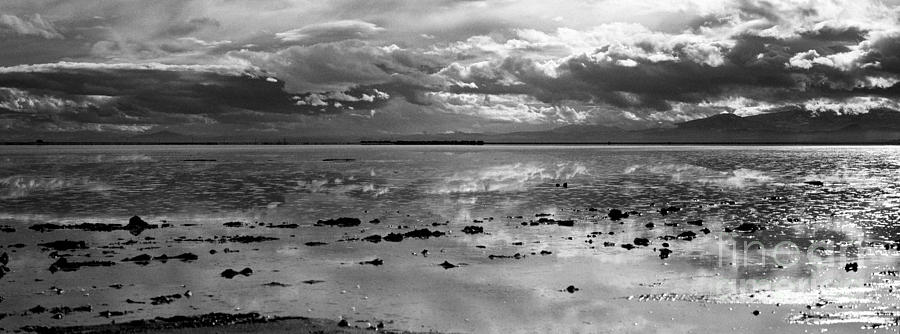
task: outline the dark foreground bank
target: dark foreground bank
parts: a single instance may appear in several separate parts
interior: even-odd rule
[[[411,333],[385,330],[383,324],[359,323],[349,322],[345,320],[336,321],[332,320],[301,317],[266,317],[256,313],[235,314],[217,313],[210,313],[201,315],[192,316],[158,317],[154,319],[88,326],[54,327],[30,326],[22,329],[28,332],[41,333],[66,333],[70,334],[81,333],[296,333],[300,334],[313,333],[370,333],[374,332],[385,333]]]

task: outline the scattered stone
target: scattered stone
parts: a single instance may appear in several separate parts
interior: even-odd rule
[[[565,292],[571,293],[570,294],[580,290],[581,289],[579,289],[572,285],[571,285],[564,289]]]
[[[484,232],[483,227],[479,226],[465,226],[462,231],[467,234],[477,234],[482,233]]]
[[[96,261],[74,262],[70,262],[64,257],[60,258],[49,267],[49,271],[52,273],[59,271],[69,272],[78,270],[82,267],[112,266],[116,263],[109,261]]]
[[[151,304],[153,305],[157,305],[168,304],[173,302],[177,299],[183,298],[181,294],[173,294],[171,295],[167,295],[155,297],[151,298]]]
[[[427,229],[420,229],[411,231],[404,234],[403,236],[407,238],[414,238],[427,239],[431,237],[440,237],[445,235],[446,233],[438,231],[431,231]]]
[[[669,257],[669,255],[673,252],[669,249],[665,248],[660,248],[662,249],[659,249],[660,254],[659,255],[660,259],[665,259]]]
[[[377,243],[381,242],[382,241],[382,237],[379,235],[372,235],[361,239],[368,242]]]
[[[315,225],[318,226],[327,226],[348,227],[357,226],[361,224],[360,220],[356,218],[340,217],[342,218],[323,220],[318,220]]]
[[[129,223],[126,225],[94,223],[86,223],[67,225],[61,225],[46,223],[33,225],[28,228],[40,232],[44,232],[56,230],[70,229],[90,231],[106,232],[122,230],[128,231],[134,235],[138,235],[144,231],[144,230],[158,228],[158,225],[152,225],[144,221],[139,216],[134,216],[129,219]]]
[[[649,239],[643,238],[636,238],[633,240],[633,244],[637,246],[649,246],[650,242]]]
[[[665,216],[669,214],[670,213],[678,212],[682,210],[680,209],[682,208],[674,206],[670,206],[668,207],[662,208],[658,211],[661,215]]]
[[[227,269],[220,274],[223,277],[228,279],[232,279],[234,277],[238,275],[249,276],[253,274],[253,273],[252,269],[248,268],[244,268],[244,269],[240,271],[236,271],[232,269]]]
[[[751,233],[756,232],[762,229],[758,224],[750,223],[743,223],[734,229],[734,231],[744,233]]]
[[[359,264],[363,265],[367,265],[380,266],[384,264],[384,262],[382,259],[376,258],[375,259],[368,261],[359,262]]]
[[[39,244],[38,245],[46,248],[60,251],[63,250],[86,249],[88,248],[86,243],[87,242],[83,241],[58,240],[60,241],[57,241]]]
[[[608,212],[608,217],[613,221],[617,221],[626,218],[630,217],[627,213],[623,213],[621,210],[617,209],[613,209]]]
[[[695,232],[690,231],[686,231],[679,234],[678,234],[677,238],[682,240],[689,241],[693,240],[696,236],[697,236]]]
[[[221,242],[229,241],[227,242],[248,243],[268,241],[278,240],[278,238],[261,236],[235,236],[231,237],[224,237],[218,240]]]
[[[442,267],[446,270],[447,269],[455,268],[459,266],[454,264],[447,262],[449,261],[445,261],[442,263],[438,265]]]

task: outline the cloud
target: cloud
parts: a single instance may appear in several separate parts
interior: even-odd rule
[[[47,39],[62,39],[64,37],[51,22],[46,20],[38,14],[34,14],[33,16],[24,18],[13,15],[3,14],[0,17],[0,32],[6,31],[21,35],[30,36],[38,36]]]
[[[598,123],[633,128],[657,126],[728,112],[746,115],[769,112],[791,104],[831,110],[844,103],[854,112],[867,108],[892,107],[900,92],[900,31],[897,27],[898,4],[893,2],[822,0],[803,1],[709,0],[620,2],[604,1],[553,3],[544,1],[342,0],[323,2],[292,0],[253,3],[213,0],[162,2],[84,0],[77,5],[65,2],[12,0],[1,5],[0,29],[15,36],[0,42],[0,48],[15,48],[19,53],[0,55],[0,79],[7,87],[19,89],[49,103],[54,98],[82,103],[89,94],[108,95],[160,120],[160,114],[219,125],[247,122],[247,129],[285,129],[306,126],[281,124],[302,120],[284,115],[303,114],[308,125],[342,121],[355,131],[369,127],[374,131],[405,131],[402,126],[382,122],[387,119],[421,131],[505,129],[579,123]],[[157,96],[138,87],[140,73],[149,73],[147,86],[161,91]],[[97,87],[77,84],[79,75]],[[102,77],[122,88],[95,81]],[[162,85],[167,75],[173,87]]]
[[[357,86],[391,83],[401,83],[424,87],[441,83],[430,76],[431,72],[436,72],[441,65],[438,59],[422,54],[394,48],[384,48],[359,40],[347,40],[338,42],[322,43],[306,46],[293,46],[273,52],[251,51],[245,50],[229,52],[228,56],[246,61],[255,67],[264,68],[286,82],[285,88],[290,92],[299,93],[337,91],[344,91]]]
[[[308,25],[301,28],[276,33],[276,38],[284,42],[303,44],[312,44],[326,42],[331,42],[352,39],[363,39],[377,33],[386,30],[372,23],[356,20],[341,20]]]

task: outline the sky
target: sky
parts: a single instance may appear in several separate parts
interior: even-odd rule
[[[789,105],[845,113],[863,113],[875,108],[899,109],[900,49],[900,0],[671,1],[421,0],[177,0],[1,0],[0,5],[0,138],[91,138],[95,136],[129,136],[167,131],[196,136],[298,137],[544,130],[572,124],[597,124],[632,129],[663,127],[724,112],[745,116],[781,110]]]

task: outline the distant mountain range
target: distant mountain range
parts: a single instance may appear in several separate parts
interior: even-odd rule
[[[828,111],[818,112],[795,106],[778,109],[769,113],[744,117],[727,113],[677,124],[673,127],[641,130],[628,130],[600,125],[570,125],[547,131],[519,132],[500,134],[455,134],[403,136],[401,140],[482,140],[488,143],[900,143],[900,111],[885,109],[873,109],[866,113],[854,114],[840,114]]]
[[[200,143],[223,142],[246,143],[355,143],[366,140],[381,141],[482,141],[486,143],[825,143],[900,143],[900,111],[888,109],[872,109],[865,113],[853,114],[844,114],[826,111],[821,112],[813,111],[797,106],[793,106],[758,115],[743,117],[727,113],[677,124],[671,127],[636,130],[625,130],[620,128],[601,125],[569,125],[545,131],[516,132],[499,134],[475,133],[461,133],[406,135],[305,137],[250,138],[240,137],[213,137],[191,136],[169,131],[164,131],[134,136],[104,137],[95,132],[76,137],[52,138],[48,141],[68,142],[73,141],[123,143]]]

